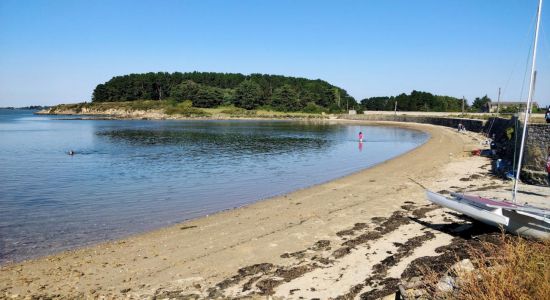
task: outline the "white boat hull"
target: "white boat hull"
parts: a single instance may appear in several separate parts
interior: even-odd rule
[[[548,223],[548,219],[542,220],[534,216],[516,211],[510,210],[503,210],[503,214],[510,219],[509,225],[504,227],[505,230],[513,234],[522,236],[531,237],[539,239],[544,240],[550,239],[550,224]]]
[[[486,205],[482,203],[462,198],[449,198],[437,193],[426,191],[428,200],[434,203],[461,213],[486,224],[504,229],[513,234],[541,239],[550,239],[550,219],[546,218],[542,218],[538,215],[531,214],[526,212],[509,209],[498,208]]]
[[[454,199],[450,199],[442,195],[429,191],[427,191],[427,196],[430,201],[441,206],[451,209],[464,214],[470,217],[486,224],[499,227],[508,225],[509,221],[509,218],[502,215],[502,210],[494,208],[491,210],[472,205],[470,202],[464,201],[459,201]]]

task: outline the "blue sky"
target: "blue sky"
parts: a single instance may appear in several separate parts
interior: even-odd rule
[[[90,100],[94,87],[116,75],[154,71],[204,71],[277,74],[326,80],[345,89],[358,100],[373,96],[394,95],[414,89],[470,99],[487,94],[496,99],[499,86],[503,89],[503,101],[520,99],[527,58],[532,41],[537,0],[481,0],[309,1],[278,0],[274,1],[217,1],[207,0],[185,1],[64,1],[0,0],[0,106],[67,103]],[[543,28],[540,42],[536,99],[541,104],[550,105],[550,0],[543,7]]]

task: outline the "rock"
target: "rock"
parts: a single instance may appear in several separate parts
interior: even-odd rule
[[[458,275],[464,273],[468,273],[476,269],[470,259],[464,259],[454,264],[451,268],[451,269],[454,273]]]
[[[455,286],[455,280],[453,277],[449,276],[443,276],[439,281],[436,286],[437,290],[441,292],[452,292]]]
[[[423,290],[418,288],[409,287],[405,287],[405,286],[401,284],[398,286],[400,298],[398,299],[406,299],[404,300],[412,299],[416,299],[426,295],[426,292]],[[420,284],[416,284],[416,287],[420,286],[421,285],[422,281],[418,281]]]
[[[426,292],[423,290],[417,289],[413,289],[411,290],[410,290],[413,297],[415,298],[419,298],[426,295]]]
[[[420,276],[413,276],[415,277],[411,277],[408,281],[403,283],[403,287],[406,289],[409,289],[417,287],[423,284],[422,279]]]

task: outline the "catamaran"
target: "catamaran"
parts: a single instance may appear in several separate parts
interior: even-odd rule
[[[502,228],[513,234],[541,239],[550,239],[550,210],[528,205],[521,205],[517,203],[518,184],[520,180],[521,167],[525,145],[525,140],[534,89],[536,72],[535,68],[540,25],[541,13],[543,0],[539,0],[532,58],[530,81],[528,97],[525,112],[525,116],[517,167],[512,194],[512,202],[500,201],[490,199],[477,196],[454,193],[449,197],[427,190],[426,193],[428,200],[441,206],[454,210],[486,224]]]

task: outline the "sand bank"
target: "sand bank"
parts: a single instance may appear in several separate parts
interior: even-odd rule
[[[423,190],[416,182],[437,190],[453,187],[466,188],[472,183],[460,178],[469,178],[475,173],[483,172],[489,162],[481,158],[465,158],[470,149],[479,146],[480,139],[474,134],[464,135],[447,128],[420,124],[384,124],[426,131],[432,136],[428,142],[404,155],[363,171],[327,183],[263,201],[238,209],[223,212],[158,230],[107,243],[2,267],[0,274],[0,297],[39,295],[69,297],[85,296],[89,297],[170,298],[194,295],[203,298],[274,295],[283,298],[316,297],[321,299],[343,297],[350,299],[363,294],[373,298],[383,295],[384,288],[399,278],[410,262],[419,257],[436,254],[436,247],[450,243],[452,236],[428,226],[424,222],[464,222],[428,204],[424,197]],[[490,178],[482,182],[492,182]]]

